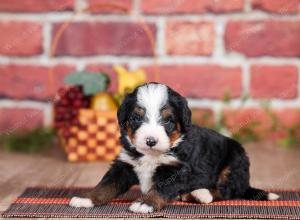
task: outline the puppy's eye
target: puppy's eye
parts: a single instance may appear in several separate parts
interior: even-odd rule
[[[166,125],[171,123],[171,119],[169,118],[164,120],[164,124]]]
[[[141,122],[143,120],[142,117],[136,117],[135,116],[134,121],[139,122]]]
[[[131,118],[131,122],[132,121],[136,123],[139,123],[143,121],[143,117],[139,116],[141,115],[134,114]]]

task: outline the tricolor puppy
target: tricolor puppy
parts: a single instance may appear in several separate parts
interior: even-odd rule
[[[249,160],[243,148],[239,143],[212,130],[191,124],[191,112],[184,97],[165,85],[154,83],[149,83],[136,88],[132,93],[128,94],[118,111],[118,118],[121,131],[121,142],[123,146],[122,152],[97,186],[83,198],[75,197],[70,201],[70,205],[76,207],[91,207],[108,203],[112,199],[129,190],[131,186],[139,184],[143,195],[128,207],[132,212],[147,213],[160,210],[171,200],[177,198],[185,199],[189,197],[201,203],[209,203],[216,200],[226,200],[236,198],[241,198],[253,200],[276,200],[279,196],[273,193],[269,193],[259,189],[252,188],[249,184]]]

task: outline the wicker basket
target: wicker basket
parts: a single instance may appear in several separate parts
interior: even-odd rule
[[[97,111],[90,109],[80,109],[78,116],[78,122],[76,125],[72,125],[66,128],[57,130],[60,142],[67,155],[68,160],[73,162],[78,161],[100,161],[98,160],[110,161],[114,160],[120,152],[121,148],[119,141],[119,130],[117,120],[116,111]],[[152,48],[154,57],[154,70],[156,81],[158,81],[158,67],[156,58],[155,41],[153,37],[153,34],[145,22],[140,21],[140,26],[145,32],[148,38]],[[63,32],[64,32],[75,17],[75,16],[61,25],[54,37],[50,52],[49,57],[53,57],[57,48],[57,44]],[[130,10],[122,6],[108,3],[110,4],[98,4],[85,9],[81,12],[91,11],[105,7],[112,8],[123,11],[129,12]],[[48,76],[49,78],[49,89],[51,93],[54,87],[53,84],[54,80],[53,77],[53,69],[50,67]],[[67,128],[68,136],[64,135]]]
[[[97,161],[99,160],[110,161],[116,158],[116,156],[120,153],[121,147],[119,143],[119,130],[116,115],[116,111],[97,111],[89,109],[81,109],[78,116],[79,122],[77,125],[74,125],[69,128],[69,134],[67,138],[63,135],[63,131],[59,129],[59,137],[63,147],[67,155],[68,160],[73,162],[78,161]]]

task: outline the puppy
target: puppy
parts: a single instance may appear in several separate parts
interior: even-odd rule
[[[70,202],[70,206],[77,207],[92,207],[96,205],[104,205],[119,195],[129,190],[131,186],[139,184],[143,195],[131,204],[129,210],[138,213],[148,213],[161,210],[168,202],[180,196],[184,199],[188,196],[201,203],[210,203],[216,200],[225,200],[239,198],[253,200],[276,200],[280,196],[259,189],[253,188],[249,185],[249,160],[241,144],[210,129],[192,125],[191,120],[191,112],[184,97],[165,85],[154,83],[149,83],[138,87],[131,93],[127,95],[118,111],[118,119],[121,132],[121,141],[123,148],[118,158],[113,162],[111,167],[97,186],[82,198],[73,197]]]

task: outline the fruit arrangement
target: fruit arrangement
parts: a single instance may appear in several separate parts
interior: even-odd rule
[[[54,104],[54,125],[56,129],[67,128],[78,123],[78,114],[80,109],[85,108],[89,108],[95,110],[103,111],[116,110],[127,92],[129,92],[137,86],[145,82],[145,76],[144,71],[140,69],[135,71],[130,72],[121,66],[115,66],[114,69],[117,73],[118,77],[118,90],[114,95],[107,92],[110,81],[109,77],[104,73],[76,72],[67,76],[64,81],[70,86],[59,89]]]
[[[69,130],[71,126],[78,125],[80,124],[78,117],[80,109],[86,109],[90,108],[96,110],[114,110],[117,108],[117,104],[109,93],[104,91],[107,89],[109,83],[108,76],[103,73],[76,72],[67,76],[64,81],[71,86],[59,89],[57,96],[54,103],[54,127],[61,130],[64,137],[69,138],[71,134]]]
[[[77,117],[80,109],[83,108],[89,108],[90,104],[90,96],[85,96],[82,91],[82,87],[80,86],[70,86],[72,87],[65,88],[61,88],[58,92],[57,98],[54,104],[54,111],[55,115],[54,124],[55,128],[59,129],[63,128],[67,128],[78,123]]]
[[[120,151],[119,140],[119,134],[116,113],[119,105],[127,92],[129,92],[137,86],[145,82],[145,75],[143,71],[139,70],[131,72],[120,66],[117,66],[113,69],[117,72],[118,80],[118,91],[110,94],[107,90],[111,79],[104,73],[77,72],[67,75],[64,82],[69,86],[59,89],[54,102],[54,127],[58,130],[58,135],[70,161],[112,160],[113,160]]]

